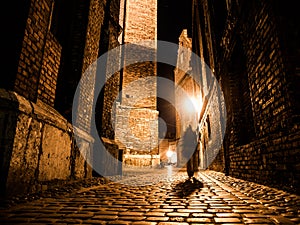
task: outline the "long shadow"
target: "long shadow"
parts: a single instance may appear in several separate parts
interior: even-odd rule
[[[197,190],[203,188],[203,183],[195,178],[191,179],[193,180],[188,179],[183,182],[179,182],[173,189],[173,192],[175,192],[175,195],[181,198],[184,198],[189,196]]]

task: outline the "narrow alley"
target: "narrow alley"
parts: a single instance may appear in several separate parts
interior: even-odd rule
[[[197,176],[198,182],[187,181],[187,176],[185,171],[174,169],[173,173],[166,168],[140,172],[130,171],[121,179],[87,188],[82,187],[54,198],[43,198],[25,203],[20,203],[8,209],[1,210],[0,215],[1,224],[111,224],[169,225],[202,224],[281,224],[285,225],[300,224],[299,210],[300,204],[300,197],[277,189],[230,177],[226,177],[222,173],[211,171],[200,171]]]
[[[277,224],[285,225],[300,224],[300,37],[299,8],[294,0],[69,0],[22,0],[18,1],[5,1],[1,20],[2,36],[0,88],[0,225],[11,224],[61,225],[76,224],[193,225],[206,224],[247,225]]]

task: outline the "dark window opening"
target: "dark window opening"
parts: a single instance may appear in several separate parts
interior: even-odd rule
[[[61,62],[58,76],[56,93],[55,104],[55,108],[65,117],[70,121],[71,120],[73,99],[78,84],[82,74],[83,66],[83,60],[87,26],[88,22],[89,2],[82,0],[75,1],[71,0],[67,0],[57,4],[54,9],[54,15],[51,30],[62,46],[62,51]]]
[[[237,37],[236,42],[229,66],[230,83],[232,103],[232,110],[234,122],[234,128],[236,132],[237,145],[243,145],[249,143],[255,137],[253,117],[252,107],[250,93],[246,63],[246,57],[243,51],[242,43],[239,37]]]
[[[208,114],[206,119],[208,134],[208,138],[211,138],[211,126],[209,116]]]

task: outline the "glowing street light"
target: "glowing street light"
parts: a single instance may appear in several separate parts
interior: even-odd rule
[[[166,154],[168,158],[173,157],[171,156],[175,153],[173,151],[169,150],[166,152]]]
[[[188,111],[190,113],[195,113],[199,114],[201,110],[202,106],[202,99],[199,97],[195,98],[197,97],[188,97],[187,99],[186,97],[184,104],[186,111]]]

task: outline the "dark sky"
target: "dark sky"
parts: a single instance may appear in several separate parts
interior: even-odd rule
[[[178,38],[182,30],[183,29],[188,27],[191,23],[191,4],[192,0],[158,0],[158,39],[172,42],[176,43],[178,42]]]
[[[183,29],[187,29],[191,24],[191,0],[158,0],[158,40],[168,41],[173,43],[178,44],[178,39]],[[163,99],[158,99],[158,109],[160,112],[160,116],[168,125],[168,131],[175,134],[175,111],[174,107]],[[168,65],[162,64],[158,64],[158,75],[173,80],[174,76],[173,71],[174,67]],[[166,88],[169,93],[174,100],[174,87],[163,87],[158,82],[158,96],[162,91],[166,92]],[[176,63],[177,56],[177,52],[173,52],[175,53],[169,56],[174,59],[174,63]],[[159,48],[158,53],[159,55]]]

